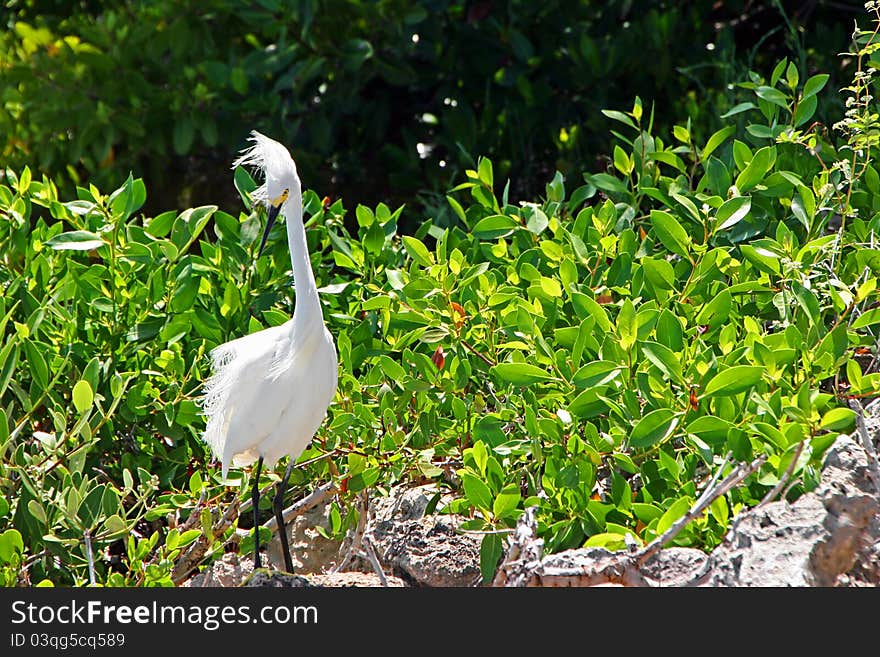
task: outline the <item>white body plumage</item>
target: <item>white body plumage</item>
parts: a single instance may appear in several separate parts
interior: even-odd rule
[[[203,406],[208,423],[203,438],[222,465],[222,475],[225,480],[230,465],[243,466],[256,462],[261,456],[269,467],[286,455],[294,460],[304,451],[324,418],[337,387],[337,355],[332,335],[325,327],[313,273],[310,265],[302,217],[301,187],[295,165],[285,147],[254,131],[253,144],[234,164],[255,165],[265,173],[265,182],[252,196],[270,205],[270,218],[266,233],[279,212],[285,216],[296,292],[295,310],[292,319],[285,323],[222,344],[212,351],[213,375],[206,381]]]

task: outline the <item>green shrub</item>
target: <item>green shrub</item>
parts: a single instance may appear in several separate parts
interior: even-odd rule
[[[447,228],[427,218],[412,235],[398,232],[404,209],[324,202],[311,190],[304,197],[308,241],[329,327],[336,339],[341,365],[337,399],[292,480],[295,490],[335,477],[342,491],[332,505],[330,534],[341,535],[358,521],[354,496],[430,480],[456,497],[438,511],[466,514],[465,530],[483,533],[483,576],[490,577],[501,554],[502,540],[526,506],[538,506],[538,531],[550,552],[588,544],[617,548],[654,539],[686,512],[716,470],[761,454],[767,462],[741,486],[719,499],[675,538],[675,544],[711,548],[723,538],[734,514],[781,490],[790,500],[817,484],[823,452],[855,419],[841,398],[875,396],[880,386],[874,362],[878,257],[873,238],[880,215],[880,178],[869,160],[879,131],[867,97],[871,75],[859,75],[847,93],[855,99],[837,137],[811,123],[825,75],[807,76],[785,60],[765,79],[754,73],[743,87],[754,98],[737,110],[747,127],[727,126],[702,140],[681,124],[663,139],[638,99],[629,112],[607,111],[621,127],[609,171],[574,179],[553,175],[539,201],[514,204],[492,161],[484,157],[446,197],[456,221]],[[147,217],[137,214],[147,197],[144,183],[131,177],[110,196],[80,186],[74,200],[62,200],[51,179],[34,180],[27,167],[0,184],[0,334],[0,501],[0,574],[5,582],[86,583],[89,545],[94,549],[96,582],[111,585],[170,585],[183,551],[199,539],[207,544],[206,562],[228,549],[251,549],[221,517],[246,498],[247,483],[224,489],[198,438],[204,426],[196,404],[211,348],[222,341],[286,321],[295,302],[283,226],[275,229],[264,257],[253,260],[262,219],[254,212],[232,215],[211,205]],[[857,33],[855,62],[865,71],[875,49],[876,32]],[[234,185],[247,204],[254,182],[239,168]]]
[[[202,203],[234,202],[224,194],[227,161],[253,127],[293,145],[304,181],[333,197],[426,205],[441,218],[452,218],[433,196],[462,181],[478,153],[491,157],[500,176],[510,177],[515,198],[533,198],[556,169],[570,178],[596,166],[596,154],[609,152],[608,124],[599,109],[624,105],[636,94],[657,100],[657,127],[666,130],[683,115],[691,118],[694,137],[703,140],[718,127],[718,108],[729,106],[730,88],[748,65],[760,66],[773,51],[799,51],[799,66],[828,64],[843,47],[850,23],[834,10],[812,12],[810,27],[828,50],[806,49],[776,3],[748,3],[753,19],[742,21],[739,3],[585,2],[507,2],[503,9],[490,3],[446,0],[364,2],[359,0],[239,3],[227,0],[79,3],[74,12],[64,3],[12,2],[7,31],[0,37],[0,134],[5,135],[0,152],[6,166],[39,168],[71,194],[71,180],[111,190],[131,170],[148,180],[151,211]]]

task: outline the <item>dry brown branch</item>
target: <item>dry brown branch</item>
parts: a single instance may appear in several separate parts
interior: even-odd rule
[[[321,504],[337,492],[337,487],[331,482],[315,489],[312,493],[283,510],[282,515],[285,525],[296,517]],[[277,522],[274,517],[266,522],[264,526],[268,528],[274,533],[277,529]]]
[[[388,583],[385,575],[382,569],[376,552],[368,535],[364,535],[362,539],[364,545],[366,549],[366,553],[362,552],[358,555],[362,558],[366,558],[370,562],[378,576],[383,587],[387,587]]]
[[[224,513],[211,527],[212,537],[210,541],[203,533],[190,545],[186,551],[175,563],[171,574],[171,578],[175,585],[179,585],[187,578],[191,571],[197,567],[206,554],[211,543],[231,526],[239,516],[239,499],[235,496]],[[201,516],[195,509],[189,518]]]
[[[543,549],[543,540],[537,538],[537,526],[536,513],[537,507],[529,507],[521,514],[513,534],[510,538],[508,549],[502,564],[498,567],[492,586],[497,587],[510,586],[515,587],[524,586],[540,566]]]
[[[643,563],[660,550],[663,546],[669,542],[686,526],[705,511],[712,502],[729,491],[758,469],[766,460],[766,455],[761,455],[748,464],[742,463],[738,464],[730,474],[718,485],[705,491],[686,514],[672,525],[668,530],[635,555],[639,563]]]
[[[790,463],[783,475],[771,491],[769,491],[755,508],[759,509],[775,499],[783,488],[795,469],[798,460],[808,439],[803,439],[798,445]]]
[[[864,411],[860,403],[856,400],[850,398],[849,403],[849,408],[856,413],[856,426],[862,445],[866,452],[872,480],[879,495],[880,493],[880,465],[876,451],[874,448],[873,441],[867,430],[865,422]]]
[[[335,566],[329,571],[332,573],[339,573],[347,567],[354,555],[360,553],[361,540],[364,535],[369,513],[369,499],[367,491],[363,490],[359,497],[360,506],[358,523],[352,536],[344,558]]]

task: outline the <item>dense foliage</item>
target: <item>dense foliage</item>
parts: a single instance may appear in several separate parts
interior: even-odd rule
[[[71,180],[112,190],[131,170],[148,181],[150,212],[202,203],[234,202],[219,181],[248,131],[256,128],[291,145],[305,181],[329,196],[424,207],[438,219],[452,217],[435,195],[460,182],[478,154],[492,158],[499,176],[510,177],[516,197],[534,198],[557,169],[570,178],[604,166],[600,155],[610,151],[608,125],[599,110],[628,104],[636,94],[657,101],[657,127],[667,130],[684,115],[691,118],[694,137],[704,140],[719,127],[718,108],[733,106],[734,85],[749,68],[765,69],[790,52],[803,74],[815,66],[836,76],[836,54],[845,49],[855,14],[825,3],[612,1],[604,2],[506,2],[317,0],[241,2],[229,0],[151,0],[52,2],[9,0],[6,29],[0,36],[0,156],[6,165],[39,167],[71,194]],[[800,23],[809,24],[809,43],[803,36]]]
[[[538,506],[539,533],[551,552],[587,544],[614,548],[651,541],[685,513],[716,470],[763,453],[765,465],[677,535],[676,544],[710,548],[720,542],[735,514],[771,494],[793,498],[816,485],[823,452],[854,420],[846,399],[877,395],[876,348],[880,177],[869,159],[880,133],[870,94],[877,32],[856,33],[853,83],[842,92],[848,111],[833,129],[814,122],[827,74],[808,75],[787,59],[739,85],[747,99],[726,112],[727,125],[700,139],[684,121],[663,133],[642,101],[603,114],[618,127],[606,172],[548,176],[541,198],[517,202],[491,159],[481,157],[446,198],[453,222],[413,215],[414,232],[399,229],[407,209],[344,204],[308,191],[304,197],[308,241],[326,320],[340,351],[339,391],[326,420],[293,476],[294,495],[321,481],[338,482],[329,531],[339,537],[357,524],[359,494],[381,495],[394,485],[433,482],[455,498],[431,509],[467,515],[466,530],[481,532],[483,574],[489,578],[501,553],[502,539],[526,506]],[[3,583],[84,584],[93,561],[97,584],[172,585],[182,551],[198,539],[208,542],[207,562],[229,549],[252,550],[234,502],[247,500],[248,472],[237,472],[239,487],[224,487],[199,438],[205,425],[197,405],[210,349],[221,342],[287,320],[295,299],[283,226],[275,229],[264,257],[254,258],[263,217],[249,203],[254,181],[240,168],[232,178],[246,210],[210,205],[146,216],[147,185],[131,176],[108,196],[91,184],[66,197],[50,178],[26,168],[6,170],[0,196],[0,572]]]

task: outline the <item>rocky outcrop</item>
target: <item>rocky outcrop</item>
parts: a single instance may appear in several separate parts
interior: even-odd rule
[[[742,513],[734,521],[725,541],[710,554],[695,549],[670,547],[645,556],[637,551],[612,552],[599,548],[583,548],[542,557],[540,540],[535,538],[534,510],[524,512],[495,585],[520,586],[709,586],[713,587],[796,586],[880,586],[880,482],[874,480],[876,457],[865,450],[856,436],[840,436],[826,453],[819,487],[792,503],[778,500]],[[480,536],[460,531],[463,517],[425,512],[438,490],[432,486],[395,490],[389,497],[373,498],[355,547],[325,539],[315,528],[328,522],[328,507],[323,504],[296,518],[288,527],[297,575],[262,570],[252,573],[252,561],[229,553],[183,585],[188,586],[375,586],[478,586]],[[271,565],[277,568],[281,561],[275,540],[268,550]],[[345,572],[333,572],[342,561],[349,564]],[[369,546],[375,558],[367,558],[363,546]]]
[[[709,555],[695,549],[666,548],[643,560],[638,552],[612,552],[599,548],[570,550],[531,561],[525,570],[520,563],[514,576],[500,578],[500,584],[527,586],[593,586],[597,585],[750,587],[759,586],[875,586],[880,584],[880,502],[868,455],[859,443],[851,436],[840,436],[826,453],[820,486],[794,502],[778,501],[745,512],[736,518],[724,542]]]

